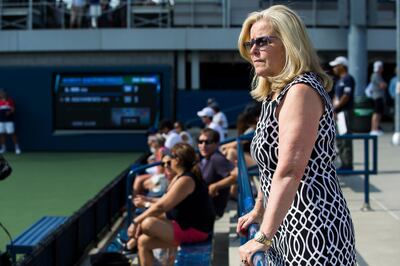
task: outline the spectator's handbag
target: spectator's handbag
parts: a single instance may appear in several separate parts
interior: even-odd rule
[[[6,159],[1,155],[0,156],[0,180],[4,180],[6,178],[11,174],[12,170],[11,166],[10,165]]]

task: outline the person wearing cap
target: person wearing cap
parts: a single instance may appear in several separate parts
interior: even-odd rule
[[[165,147],[169,149],[171,149],[175,144],[183,142],[180,136],[176,131],[174,128],[173,122],[170,120],[162,120],[159,125],[159,131],[165,138]]]
[[[213,117],[212,122],[213,122],[221,126],[223,129],[225,137],[227,137],[228,129],[228,121],[226,115],[220,110],[219,105],[216,101],[214,101],[208,106],[212,108],[215,113]]]
[[[387,84],[384,80],[382,76],[383,69],[383,65],[382,61],[375,61],[373,65],[373,72],[370,79],[370,83],[372,84],[372,93],[371,97],[374,103],[374,111],[371,120],[371,129],[370,134],[379,136],[383,134],[383,132],[380,128],[380,123],[382,116],[384,112],[384,108],[385,102],[384,103],[385,91],[386,87],[387,89]]]
[[[214,122],[213,121],[213,116],[215,115],[215,111],[210,107],[206,106],[208,107],[205,107],[201,110],[197,112],[197,114],[202,120],[202,121],[205,126],[205,128],[210,128],[218,132],[220,136],[220,141],[223,141],[225,138],[225,134],[224,130],[221,126]]]
[[[212,104],[217,101],[213,98],[208,98],[207,101],[207,106],[210,107],[211,107],[211,103]]]
[[[335,84],[334,87],[335,94],[333,104],[334,102],[334,111],[336,115],[342,112],[344,119],[346,129],[343,133],[351,133],[350,127],[352,118],[352,114],[354,99],[354,95],[355,83],[354,79],[348,72],[348,61],[346,57],[340,56],[329,63],[338,79]],[[338,154],[342,163],[341,165],[341,169],[349,170],[353,169],[353,154],[352,139],[337,139]]]
[[[179,134],[182,140],[182,142],[190,144],[192,147],[194,144],[193,139],[191,135],[188,131],[185,130],[185,125],[180,121],[175,121],[174,123],[174,127],[175,131]]]

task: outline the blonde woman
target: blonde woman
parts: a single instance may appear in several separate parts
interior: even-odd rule
[[[349,211],[338,181],[334,164],[335,158],[335,126],[333,118],[333,110],[328,93],[332,85],[330,79],[322,70],[303,23],[293,11],[283,5],[277,5],[260,12],[251,13],[243,24],[238,43],[240,53],[254,68],[254,73],[252,96],[263,104],[260,117],[251,146],[251,152],[260,169],[261,187],[254,209],[238,219],[237,233],[246,229],[251,223],[260,222],[260,229],[253,238],[239,248],[242,265],[251,265],[251,256],[258,251],[265,251],[271,265],[355,265],[354,229]]]

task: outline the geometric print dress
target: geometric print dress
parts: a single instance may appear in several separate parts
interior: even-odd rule
[[[333,117],[333,110],[330,98],[319,81],[316,73],[308,72],[297,77],[283,89],[275,100],[267,99],[263,101],[261,113],[251,145],[251,153],[259,168],[261,184],[261,189],[268,205],[268,197],[270,192],[272,179],[278,162],[278,122],[275,111],[288,90],[295,84],[301,83],[309,85],[318,92],[324,104],[324,112],[319,122],[317,139],[294,200],[283,221],[273,239],[273,244],[266,254],[269,265],[281,266],[286,265],[356,265],[356,258],[354,230],[349,210],[338,181],[334,163],[336,155],[335,148],[335,123]]]

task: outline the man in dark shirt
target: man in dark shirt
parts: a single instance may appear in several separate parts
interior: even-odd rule
[[[200,162],[200,167],[203,178],[208,186],[209,193],[212,198],[216,214],[221,218],[224,213],[229,197],[230,186],[236,182],[237,176],[237,171],[234,165],[218,150],[219,144],[219,133],[211,128],[206,128],[202,130],[198,139],[198,147],[202,158]]]
[[[354,98],[355,80],[348,72],[348,61],[346,57],[340,56],[334,59],[336,60],[330,62],[330,64],[333,68],[334,73],[338,79],[335,84],[334,111],[338,121],[338,128],[339,134],[352,133],[350,128],[352,117]],[[338,139],[337,141],[338,153],[341,160],[341,169],[349,170],[353,169],[353,153],[352,140],[348,139]],[[339,121],[341,119],[345,121]]]

